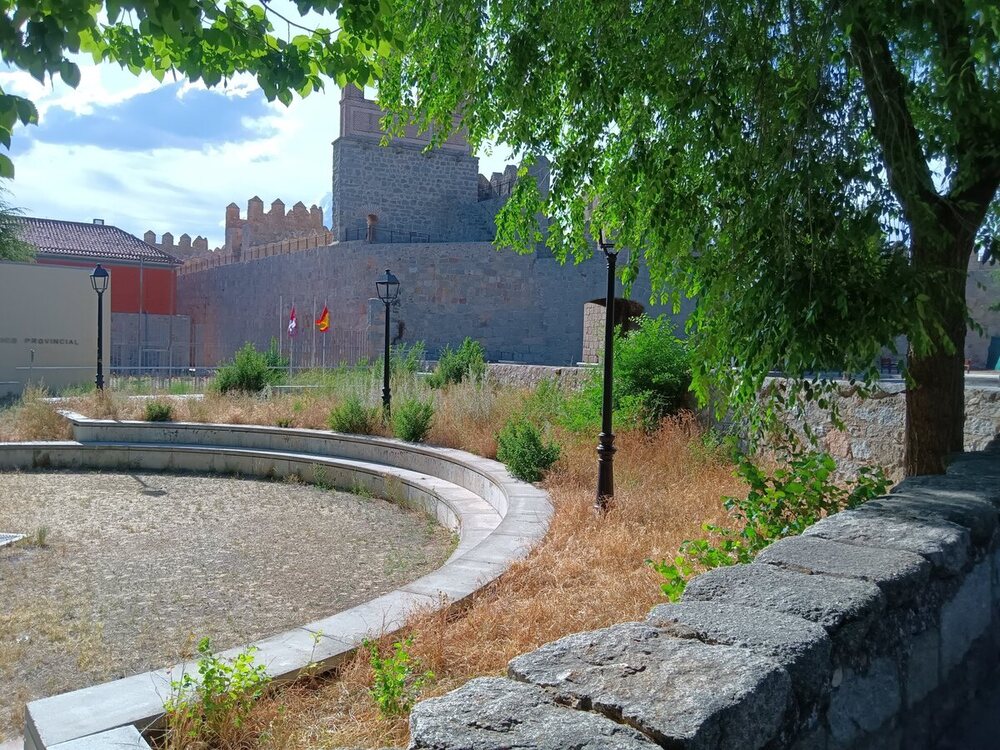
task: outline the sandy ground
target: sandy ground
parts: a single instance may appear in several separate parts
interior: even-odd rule
[[[0,739],[22,733],[22,708],[26,701],[174,663],[190,654],[197,639],[207,635],[219,650],[270,635],[371,599],[440,566],[451,551],[452,535],[420,514],[383,501],[305,485],[197,475],[76,472],[0,473],[0,532],[23,532],[31,538],[0,550]]]

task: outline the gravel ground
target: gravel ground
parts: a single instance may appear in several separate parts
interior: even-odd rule
[[[23,532],[33,538],[0,550],[0,739],[21,733],[25,701],[168,665],[190,655],[197,639],[207,635],[219,650],[276,633],[369,600],[440,566],[451,551],[452,535],[420,514],[383,501],[300,484],[212,476],[135,473],[48,472],[44,473],[0,473],[0,532]]]

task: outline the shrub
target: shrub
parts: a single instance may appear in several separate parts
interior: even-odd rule
[[[280,374],[288,371],[290,365],[290,361],[289,357],[282,356],[280,352],[280,343],[277,338],[271,336],[268,349],[263,353],[267,366],[275,373]]]
[[[408,399],[403,401],[392,411],[392,420],[393,434],[398,438],[412,442],[420,442],[425,439],[430,429],[434,414],[434,406],[432,401],[424,401],[417,399]]]
[[[258,352],[252,343],[247,342],[236,354],[231,362],[225,364],[218,369],[213,385],[221,394],[235,391],[249,393],[258,393],[268,386],[281,382],[284,372],[276,366],[277,361],[280,365],[280,358],[273,346],[268,352],[262,353]]]
[[[459,383],[468,377],[476,381],[481,381],[486,372],[485,351],[482,344],[470,338],[466,338],[457,350],[453,350],[447,345],[441,353],[437,365],[429,380],[431,387],[438,388],[454,383]]]
[[[344,402],[332,410],[329,416],[328,423],[331,429],[337,432],[360,434],[374,434],[379,418],[379,409],[375,407],[369,407],[357,396],[352,395],[346,398]]]
[[[426,349],[424,342],[419,341],[409,346],[403,343],[392,346],[390,350],[390,369],[392,373],[416,373],[425,357]]]
[[[727,497],[722,502],[733,520],[734,526],[706,524],[703,528],[711,537],[685,541],[673,561],[664,560],[650,563],[664,579],[660,589],[672,600],[678,599],[686,586],[686,581],[698,570],[751,562],[759,551],[778,539],[798,534],[822,518],[847,508],[853,508],[886,492],[890,483],[881,469],[862,468],[856,479],[842,486],[833,482],[836,463],[828,453],[790,448],[786,465],[768,475],[745,455],[740,456],[736,473],[750,486],[747,498]]]
[[[666,317],[651,318],[643,316],[635,329],[622,336],[616,335],[614,343],[613,405],[615,423],[620,426],[641,426],[654,430],[661,419],[680,408],[691,381],[689,358],[686,344],[675,336],[670,322]],[[575,431],[591,430],[600,424],[603,398],[603,368],[596,368],[583,389],[568,400],[563,421],[564,426]]]
[[[264,694],[270,680],[263,665],[254,665],[255,648],[251,646],[240,653],[230,662],[213,654],[209,638],[202,638],[197,647],[198,659],[197,666],[198,678],[186,672],[177,680],[171,681],[171,695],[164,705],[167,721],[167,738],[170,747],[182,747],[193,738],[208,746],[244,724],[257,700]]]
[[[411,710],[423,685],[434,677],[433,672],[418,673],[419,663],[408,653],[413,644],[412,636],[400,642],[394,642],[388,656],[382,656],[377,643],[369,640],[363,640],[363,647],[369,652],[369,662],[373,672],[373,684],[370,693],[383,716],[389,716],[405,714]]]
[[[65,440],[72,436],[71,426],[68,420],[60,415],[55,404],[46,400],[49,394],[42,387],[28,386],[21,397],[21,403],[14,408],[14,433],[19,440]]]
[[[514,476],[528,482],[538,482],[561,455],[561,447],[553,442],[543,443],[540,431],[534,424],[523,418],[514,418],[506,423],[497,436],[497,458],[505,464]]]
[[[147,401],[144,408],[144,418],[146,421],[159,422],[168,422],[172,421],[173,417],[172,405],[170,403],[161,401]]]

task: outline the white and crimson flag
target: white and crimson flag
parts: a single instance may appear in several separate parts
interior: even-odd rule
[[[293,338],[297,332],[297,322],[295,309],[294,305],[291,310],[288,326],[288,335]]]

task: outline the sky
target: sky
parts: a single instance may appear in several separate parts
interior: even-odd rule
[[[223,243],[225,206],[234,201],[245,215],[247,199],[257,194],[267,206],[278,197],[290,208],[297,201],[324,207],[324,222],[329,225],[332,150],[330,144],[339,131],[339,89],[330,82],[327,91],[296,99],[290,106],[267,102],[253,78],[242,77],[215,89],[167,77],[161,85],[150,75],[135,76],[113,64],[95,65],[81,56],[81,82],[75,90],[58,81],[42,85],[24,71],[0,71],[0,89],[31,98],[39,108],[39,125],[15,128],[11,152],[17,174],[8,184],[11,203],[28,216],[88,222],[98,218],[141,237],[147,231],[208,237],[210,248]],[[481,155],[480,172],[501,171],[509,150],[496,148],[491,156]]]

